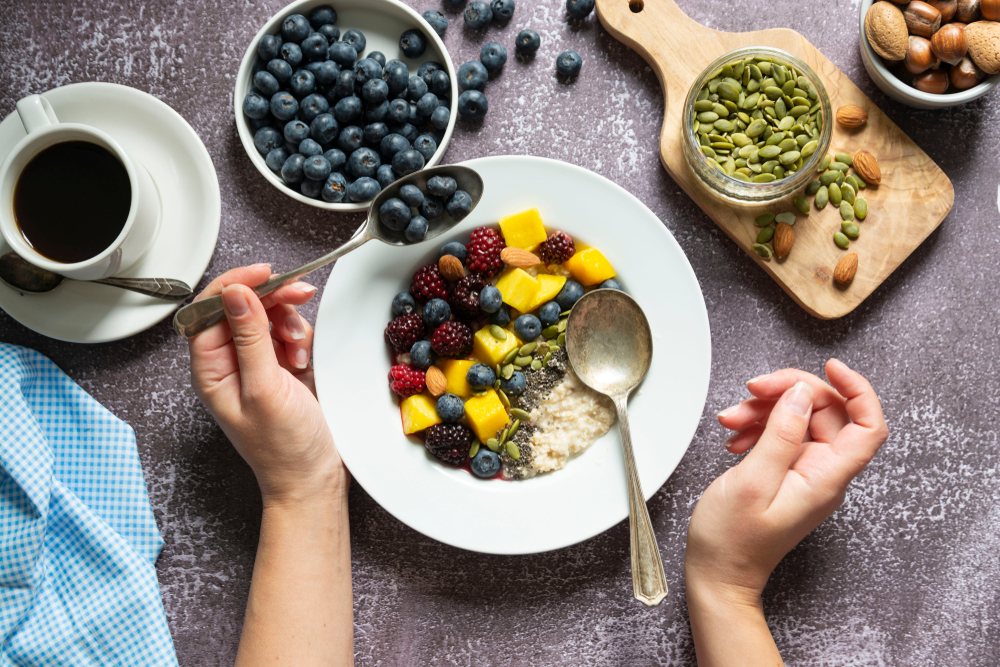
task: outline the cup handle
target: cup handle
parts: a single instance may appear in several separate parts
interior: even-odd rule
[[[17,112],[27,133],[32,133],[59,122],[51,105],[44,97],[36,94],[25,97],[16,103]]]

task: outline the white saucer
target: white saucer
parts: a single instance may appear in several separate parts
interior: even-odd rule
[[[204,274],[215,248],[221,217],[221,201],[217,176],[211,158],[196,133],[184,119],[167,105],[147,93],[111,83],[88,82],[64,86],[44,93],[60,121],[84,123],[106,131],[150,173],[161,199],[161,220],[157,239],[144,257],[120,275],[134,277],[165,277],[181,280],[194,287]],[[103,285],[66,281],[46,294],[23,294],[0,282],[0,307],[21,324],[46,336],[72,342],[105,342],[128,337],[148,328],[172,314],[178,304]],[[15,111],[0,122],[0,161],[26,133]],[[11,251],[0,237],[0,254]]]

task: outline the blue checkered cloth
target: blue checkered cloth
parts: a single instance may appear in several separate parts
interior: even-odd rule
[[[32,350],[0,343],[0,637],[0,666],[101,665],[177,665],[153,567],[163,543],[150,506],[132,429],[107,411],[44,356]]]

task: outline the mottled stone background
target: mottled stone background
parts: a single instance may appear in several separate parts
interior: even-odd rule
[[[686,252],[705,292],[713,338],[713,375],[702,425],[678,470],[649,503],[672,593],[663,605],[650,611],[631,600],[626,524],[575,547],[533,557],[488,557],[444,547],[401,525],[355,485],[350,492],[358,665],[694,665],[684,601],[682,562],[687,520],[703,488],[734,462],[714,413],[746,396],[745,379],[789,365],[819,372],[824,359],[835,355],[867,374],[879,392],[893,433],[877,458],[851,489],[844,506],[780,564],[766,592],[766,613],[789,665],[994,665],[1000,662],[1000,543],[998,405],[1000,217],[997,208],[1000,95],[940,112],[915,111],[891,102],[868,80],[858,53],[857,2],[679,0],[683,9],[704,25],[737,32],[787,24],[814,43],[924,148],[955,182],[956,205],[944,223],[855,313],[835,322],[818,321],[805,314],[699,210],[662,170],[656,155],[662,100],[655,76],[640,58],[606,34],[595,17],[568,24],[561,0],[520,0],[510,26],[472,35],[454,15],[445,40],[456,64],[474,58],[485,40],[502,41],[512,53],[513,36],[525,26],[540,32],[543,46],[533,63],[512,59],[487,91],[492,107],[481,129],[459,123],[445,161],[508,153],[550,156],[581,165],[624,185],[658,215]],[[233,124],[232,81],[249,39],[283,2],[230,0],[167,2],[4,0],[0,14],[0,113],[7,114],[24,95],[79,81],[110,81],[146,90],[178,110],[198,132],[213,158],[222,188],[222,231],[208,278],[236,265],[270,260],[279,268],[297,265],[350,236],[360,217],[331,215],[293,202],[265,184],[242,150]],[[165,323],[123,342],[88,346],[65,344],[37,335],[0,313],[0,340],[40,349],[118,416],[134,426],[156,516],[167,544],[157,565],[167,614],[181,665],[231,665],[237,646],[257,538],[260,506],[254,479],[189,388],[187,348]],[[585,68],[576,84],[564,85],[555,79],[554,58],[567,47],[582,53]],[[440,6],[440,0],[405,0],[421,11]]]

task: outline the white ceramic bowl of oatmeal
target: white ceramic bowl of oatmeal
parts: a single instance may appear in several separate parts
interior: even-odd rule
[[[710,335],[706,307],[696,278],[680,247],[660,220],[631,194],[602,177],[566,163],[534,157],[504,156],[477,159],[462,164],[478,170],[485,182],[484,196],[475,211],[450,233],[431,242],[397,249],[370,243],[337,262],[324,291],[317,318],[314,357],[318,395],[338,447],[353,476],[377,502],[407,525],[437,540],[468,550],[501,554],[527,554],[560,548],[588,539],[628,517],[625,469],[617,427],[598,401],[567,382],[549,397],[551,406],[540,405],[538,422],[548,425],[538,461],[564,468],[519,481],[481,480],[460,469],[444,465],[428,454],[418,439],[403,435],[397,400],[387,386],[388,355],[382,336],[393,295],[406,288],[415,269],[436,259],[440,246],[451,240],[466,242],[472,228],[496,224],[500,217],[537,206],[548,230],[561,229],[601,251],[616,269],[623,285],[644,309],[653,331],[654,351],[650,372],[630,401],[630,423],[640,478],[647,500],[663,485],[683,456],[698,425],[707,393],[711,363]],[[518,524],[518,531],[501,530],[480,519],[483,505],[501,503],[507,515],[531,518]],[[590,447],[580,446],[579,429],[601,432],[611,428]],[[578,433],[572,438],[560,437],[558,431],[572,426]],[[566,407],[579,423],[571,424]]]

